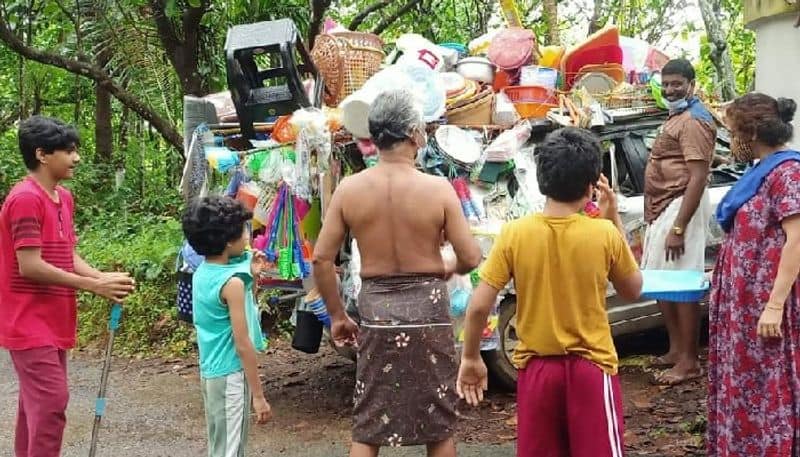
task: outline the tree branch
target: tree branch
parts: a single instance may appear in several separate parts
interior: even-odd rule
[[[348,27],[349,30],[354,31],[358,29],[370,14],[374,12],[384,8],[391,4],[395,0],[379,0],[374,3],[370,5],[363,10],[356,14]]]
[[[423,0],[408,0],[406,4],[398,10],[392,15],[388,17],[383,20],[373,29],[372,34],[379,35],[395,22],[403,16],[409,12],[418,4]]]
[[[11,50],[28,59],[44,64],[64,69],[68,71],[91,79],[109,92],[123,104],[138,114],[158,131],[164,139],[178,150],[183,158],[183,139],[176,129],[148,106],[118,84],[101,68],[96,65],[83,61],[70,59],[51,53],[27,46],[15,35],[4,18],[0,16],[0,38]]]

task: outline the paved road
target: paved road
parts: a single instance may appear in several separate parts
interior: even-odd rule
[[[117,359],[112,370],[108,392],[108,405],[97,456],[131,457],[197,457],[205,455],[204,423],[196,373],[190,369],[176,369],[164,364],[143,368],[141,364]],[[345,456],[348,439],[348,422],[290,428],[276,424],[265,427],[255,427],[251,434],[248,455],[258,456],[307,457],[328,457]],[[81,355],[70,360],[71,399],[67,414],[68,424],[65,432],[63,457],[82,457],[87,455],[93,419],[94,401],[100,377],[101,360]],[[17,384],[7,351],[0,351],[0,456],[13,456],[13,431],[17,397]],[[496,457],[513,457],[514,444],[506,444],[497,446],[460,444],[458,456],[467,457],[491,456]],[[383,450],[380,456],[397,457],[423,456],[425,451],[421,447]]]

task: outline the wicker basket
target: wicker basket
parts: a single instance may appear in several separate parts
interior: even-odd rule
[[[383,44],[379,37],[373,34],[357,32],[341,32],[333,34],[324,34],[317,37],[311,56],[319,69],[325,82],[325,104],[334,108],[346,97],[362,87],[367,80],[380,70],[380,66],[385,56],[382,48]]]
[[[604,109],[635,108],[644,108],[657,106],[652,96],[648,87],[641,87],[619,92],[614,92],[602,95],[595,96]]]
[[[360,32],[344,31],[342,32],[337,32],[330,34],[333,36],[344,39],[353,45],[358,46],[371,48],[382,51],[384,43],[379,36],[370,33]]]
[[[489,94],[488,96],[484,96],[472,103],[447,111],[446,116],[448,124],[472,126],[479,125],[487,125],[491,124],[494,98],[494,94]]]
[[[321,34],[315,40],[314,47],[311,53],[311,56],[321,75],[324,83],[323,97],[324,103],[328,106],[335,107],[343,98],[341,95],[345,72],[344,61],[341,57],[341,47],[338,39],[328,34]]]
[[[337,39],[340,46],[340,57],[343,67],[343,76],[342,85],[337,103],[362,87],[366,81],[379,71],[385,55],[382,49],[383,44],[379,37],[371,34],[358,32],[340,32],[332,35]]]

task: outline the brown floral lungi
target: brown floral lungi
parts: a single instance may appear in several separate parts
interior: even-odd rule
[[[453,331],[449,313],[449,296],[446,284],[442,279],[428,275],[405,275],[363,279],[358,305],[361,320],[354,400],[354,421],[352,437],[355,442],[381,446],[398,446],[428,444],[446,440],[454,434],[456,419],[455,407],[457,396],[454,390],[457,373]]]

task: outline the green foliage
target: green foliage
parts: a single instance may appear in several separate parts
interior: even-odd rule
[[[87,226],[80,235],[79,253],[91,264],[103,270],[129,271],[137,280],[137,290],[125,301],[122,323],[115,342],[115,349],[121,354],[183,354],[190,349],[191,328],[177,320],[175,302],[176,292],[175,259],[182,237],[180,223],[172,217],[138,216],[126,220],[106,219]],[[107,300],[85,293],[80,295],[79,324],[79,344],[87,344],[105,337],[110,306]]]
[[[26,171],[21,155],[18,151],[16,131],[10,130],[0,133],[0,150],[4,151],[2,160],[0,160],[0,202],[4,199],[11,187],[25,175]]]
[[[727,42],[736,78],[736,92],[741,95],[750,91],[755,79],[755,34],[744,26],[741,2],[733,0],[722,0],[721,5],[720,17],[724,30],[728,31]],[[716,72],[710,58],[710,47],[707,37],[703,36],[701,40],[701,63],[697,67],[698,81],[701,87],[709,94],[716,94]]]

